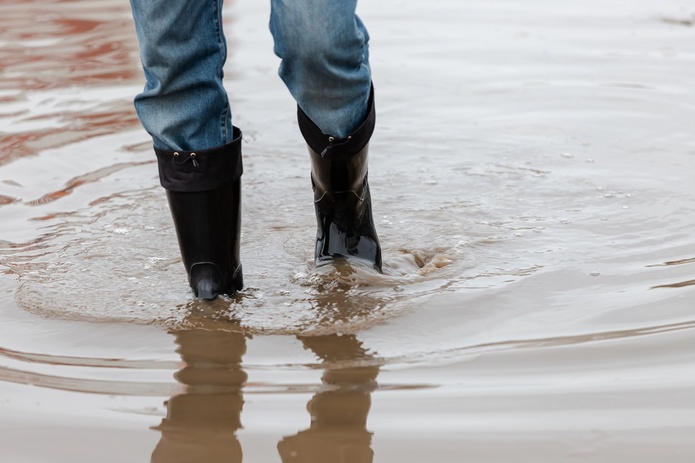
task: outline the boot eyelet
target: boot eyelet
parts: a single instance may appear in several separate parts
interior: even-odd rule
[[[173,155],[175,157],[177,157],[181,154],[178,152],[174,152]]]

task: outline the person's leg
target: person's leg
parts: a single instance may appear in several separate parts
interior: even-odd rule
[[[232,126],[228,100],[222,82],[226,51],[226,41],[223,33],[221,11],[223,0],[130,0],[146,79],[145,90],[135,98],[135,106],[142,125],[152,136],[159,167],[160,181],[165,189],[174,221],[183,261],[191,286],[198,297],[210,300],[219,294],[232,294],[243,286],[239,253],[241,151],[241,131]]]
[[[312,181],[317,222],[315,258],[318,265],[341,259],[364,262],[381,272],[381,250],[373,220],[367,173],[368,143],[374,130],[375,115],[368,47],[369,36],[362,22],[355,14],[356,0],[272,0],[270,28],[275,41],[275,52],[282,59],[279,74],[298,103],[298,118],[300,129],[308,145],[312,164]]]
[[[282,60],[279,73],[298,105],[323,132],[339,139],[344,138],[358,128],[366,117],[371,84],[368,43],[369,38],[366,28],[355,12],[357,0],[272,0],[270,26],[275,42],[275,52]]]
[[[156,147],[161,149],[182,150],[197,150],[208,149],[224,145],[232,141],[231,115],[226,92],[222,84],[223,70],[227,52],[221,17],[222,0],[131,0],[131,4],[146,81],[144,91],[135,98],[136,111],[144,128],[152,135]]]

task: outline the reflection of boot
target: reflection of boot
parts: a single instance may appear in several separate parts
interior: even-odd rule
[[[368,143],[374,130],[375,118],[373,92],[369,102],[368,116],[359,128],[345,139],[337,140],[326,134],[299,108],[298,112],[299,126],[308,145],[312,163],[312,182],[317,220],[317,234],[315,255],[317,266],[340,258],[363,261],[381,272],[381,250],[373,220],[370,194],[367,176],[368,166]]]
[[[232,295],[243,286],[242,271],[239,257],[241,178],[242,170],[241,145],[241,131],[235,127],[233,143],[215,149],[196,151],[170,151],[155,149],[158,160],[161,185],[167,190],[167,197],[174,222],[184,265],[188,274],[189,282],[196,296],[203,299],[213,299],[220,294]]]
[[[376,365],[345,368],[326,368],[322,377],[323,384],[327,390],[316,394],[306,406],[312,418],[312,426],[348,426],[365,428],[368,414],[371,404],[371,393],[377,386],[376,379],[379,369]],[[329,335],[325,336],[304,337],[301,339],[305,347],[309,349],[326,363],[339,362],[369,361],[372,357],[363,347],[361,342],[353,335]]]
[[[157,428],[161,433],[161,438],[152,455],[151,463],[242,463],[242,449],[235,432],[241,428],[240,416],[243,405],[242,387],[247,377],[241,366],[241,359],[247,346],[244,334],[237,332],[211,331],[194,329],[176,333],[177,342],[180,346],[179,352],[185,365],[176,375],[176,379],[188,388],[186,392],[171,398],[167,403],[167,416]]]
[[[375,389],[378,366],[359,366],[348,368],[326,369],[322,378],[325,390],[314,395],[307,405],[311,418],[311,427],[293,436],[285,437],[277,446],[283,463],[371,463],[373,459],[373,452],[371,448],[371,434],[366,427],[367,418],[371,403],[371,391]],[[306,337],[302,339],[303,343],[325,362],[360,360],[368,360],[369,356],[354,336],[334,336]]]
[[[151,457],[151,463],[242,463],[242,450],[235,431],[240,428],[239,415],[243,402],[240,395],[232,394],[185,394],[171,398],[167,403],[167,416],[156,429],[161,432],[161,438]]]

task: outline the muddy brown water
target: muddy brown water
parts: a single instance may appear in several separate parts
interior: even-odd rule
[[[314,269],[312,262],[314,224],[306,153],[294,120],[294,104],[276,74],[277,64],[267,26],[268,2],[228,1],[225,15],[231,51],[226,78],[236,124],[245,130],[242,256],[248,288],[234,298],[207,304],[191,301],[148,138],[138,125],[130,101],[143,85],[128,3],[114,0],[4,0],[0,16],[0,461],[12,463],[115,462],[443,462],[691,462],[695,455],[695,185],[692,180],[695,167],[695,5],[681,0],[526,1],[400,0],[361,1],[358,11],[370,28],[379,125],[371,145],[371,181],[385,264],[384,276],[358,268]]]

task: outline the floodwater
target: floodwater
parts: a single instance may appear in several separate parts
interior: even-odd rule
[[[278,77],[267,22],[269,4],[252,0],[228,2],[225,14],[230,50],[226,79],[235,120],[245,133],[242,256],[248,288],[234,298],[202,303],[191,300],[149,140],[138,124],[130,101],[143,85],[128,5],[124,0],[3,0],[0,18],[0,461],[9,463],[154,462],[353,462],[691,462],[695,457],[695,97],[695,6],[690,0],[590,0],[570,2],[547,0],[397,0],[361,1],[358,11],[370,29],[379,126],[371,144],[370,180],[385,263],[384,276],[359,268],[312,268],[314,222],[306,151],[294,119],[294,104]]]

